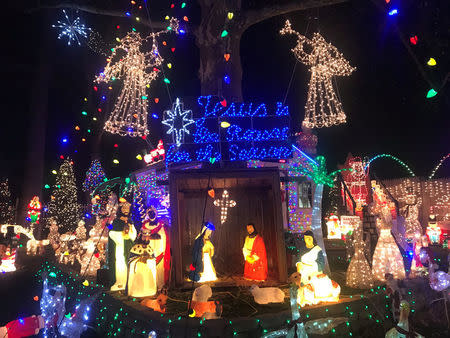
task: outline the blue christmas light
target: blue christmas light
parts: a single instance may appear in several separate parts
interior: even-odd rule
[[[235,141],[245,141],[249,142],[275,140],[288,140],[289,127],[279,128],[275,128],[271,130],[260,130],[250,129],[246,130],[236,125],[231,125],[227,130],[226,138],[228,142]]]
[[[126,12],[125,15],[129,17],[131,16],[131,13],[130,12]]]
[[[68,141],[68,139],[67,138],[63,138],[62,141],[62,143],[67,143]]]
[[[160,117],[155,113],[153,113],[152,116],[154,119],[158,119]]]
[[[398,14],[398,9],[396,8],[394,8],[388,12],[388,14],[389,16],[393,16]]]
[[[284,146],[257,147],[241,147],[237,145],[232,144],[229,149],[231,161],[239,160],[240,161],[256,159],[275,159],[288,158],[292,156],[292,151],[290,147]]]
[[[223,78],[223,79],[226,84],[230,84],[231,80],[229,76],[227,75],[226,74]]]
[[[221,154],[217,151],[213,151],[213,146],[209,144],[205,147],[199,148],[196,152],[196,160],[202,162],[211,160],[209,159],[211,158],[215,158],[216,160],[220,160],[221,158]]]
[[[196,128],[196,129],[193,135],[194,137],[194,142],[199,144],[202,143],[214,143],[219,142],[219,134],[214,132],[210,132],[205,126],[206,119],[204,118],[200,118],[195,122]]]
[[[178,32],[179,34],[184,35],[185,34],[185,30],[183,29],[179,29]]]

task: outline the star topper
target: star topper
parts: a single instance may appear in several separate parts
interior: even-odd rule
[[[192,110],[184,110],[184,106],[181,100],[177,98],[175,103],[172,105],[172,109],[164,112],[165,119],[161,123],[169,127],[167,134],[172,134],[172,137],[174,144],[175,142],[178,148],[184,140],[185,134],[190,134],[188,127],[189,125],[194,124],[194,120],[192,118]]]
[[[236,206],[236,202],[234,200],[230,200],[229,198],[229,194],[227,190],[224,190],[222,195],[222,199],[217,199],[214,201],[214,205],[218,207],[221,207],[221,225],[225,222],[227,218],[228,208],[234,207]]]

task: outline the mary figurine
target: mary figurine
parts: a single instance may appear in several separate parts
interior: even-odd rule
[[[213,224],[209,222],[206,222],[202,229],[201,233],[196,237],[193,248],[192,257],[192,263],[190,269],[191,270],[189,276],[190,280],[197,282],[202,282],[215,281],[217,278],[215,270],[212,262],[212,258],[214,255],[214,247],[210,240],[210,237],[215,228]]]

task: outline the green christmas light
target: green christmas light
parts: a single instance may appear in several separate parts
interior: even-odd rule
[[[223,38],[227,36],[228,35],[228,31],[227,30],[223,30],[221,34],[222,39]]]
[[[47,189],[49,189],[51,187],[47,184],[45,184],[44,188]]]
[[[170,84],[170,80],[166,78],[164,78],[164,82],[168,84]]]
[[[185,8],[186,7],[186,3],[184,1],[181,5],[181,8]]]
[[[82,111],[82,115],[86,116],[87,114],[87,112],[86,111]]]
[[[433,89],[430,89],[427,94],[426,96],[427,98],[431,98],[437,95],[438,92]]]

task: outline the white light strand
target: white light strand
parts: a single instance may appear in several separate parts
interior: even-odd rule
[[[66,37],[68,38],[67,44],[70,46],[72,41],[76,41],[80,47],[81,44],[80,37],[87,38],[88,36],[87,34],[92,30],[80,22],[80,18],[78,16],[72,23],[64,9],[63,8],[63,12],[65,17],[65,21],[57,21],[58,25],[52,25],[52,27],[61,29],[60,34],[59,32],[58,39]]]
[[[234,207],[236,206],[236,202],[234,200],[230,200],[229,198],[229,194],[227,190],[224,190],[222,195],[222,199],[217,199],[214,201],[214,205],[218,207],[221,207],[221,224],[222,224],[226,221],[228,212],[228,208]]]
[[[172,109],[164,111],[164,119],[161,123],[169,127],[167,134],[171,134],[174,144],[175,142],[178,148],[184,140],[185,134],[190,134],[188,127],[189,125],[194,124],[194,120],[192,118],[192,110],[184,110],[184,106],[181,100],[177,98],[175,103],[172,105]]]
[[[351,287],[356,288],[364,289],[373,287],[374,283],[373,276],[371,269],[365,255],[366,248],[366,244],[363,239],[363,233],[362,224],[361,221],[355,230],[353,234],[353,246],[355,251],[353,256],[348,267],[346,278],[346,284]]]
[[[314,33],[312,40],[308,39],[291,28],[290,20],[287,20],[284,27],[280,32],[282,35],[293,34],[297,36],[297,44],[292,50],[298,60],[310,67],[311,77],[310,81],[303,125],[308,128],[315,128],[328,127],[346,122],[346,116],[332,84],[332,76],[348,76],[355,70],[338,50],[324,39],[318,32]],[[312,52],[308,54],[305,50],[306,45]]]

